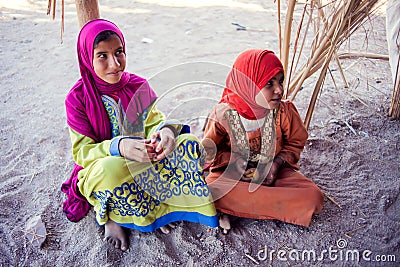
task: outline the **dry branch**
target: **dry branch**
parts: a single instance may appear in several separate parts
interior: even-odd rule
[[[77,12],[78,19],[80,27],[81,27],[88,21],[100,18],[100,14],[99,9],[98,0],[75,0]],[[61,0],[61,28],[60,32],[61,44],[63,41],[63,37],[65,21],[65,0]],[[56,14],[56,0],[48,0],[47,15],[51,15],[51,16],[54,21]]]
[[[52,20],[55,20],[56,12],[56,0],[48,0],[47,16],[48,14],[49,16],[51,12],[51,16]],[[64,0],[62,0],[61,5],[61,26],[60,35],[61,43],[63,42],[64,24],[65,23],[64,19],[65,7],[64,9],[65,4]]]
[[[320,71],[318,80],[314,88],[305,120],[306,127],[309,126],[318,96],[321,90],[329,65],[332,60],[337,60],[340,69],[341,67],[338,58],[338,51],[340,47],[351,35],[356,30],[377,10],[379,0],[335,0],[325,1],[323,5],[321,0],[312,0],[304,3],[304,8],[299,27],[296,32],[297,37],[293,50],[290,72],[288,72],[288,61],[290,37],[290,33],[296,31],[292,28],[292,24],[294,5],[294,1],[289,1],[287,11],[285,26],[285,32],[282,47],[283,51],[281,57],[283,65],[288,76],[287,96],[293,101],[302,87],[305,80],[317,72]],[[311,50],[306,63],[299,69],[294,64],[294,59],[297,53],[298,60],[304,51],[302,49],[298,51],[297,46],[299,42],[300,29],[303,33],[302,45],[306,40],[312,40]],[[314,34],[308,34],[308,25],[303,26],[303,16],[308,13],[309,21],[314,22]],[[318,12],[318,18],[312,18],[312,11],[316,8]],[[341,76],[347,86],[347,81],[341,68]]]
[[[290,40],[293,16],[294,9],[296,2],[296,0],[289,0],[289,3],[287,9],[285,23],[284,37],[283,42],[282,49],[281,60],[283,64],[284,70],[286,73],[288,69],[289,48],[290,46]]]
[[[339,59],[356,58],[362,57],[366,58],[377,59],[388,60],[390,56],[386,55],[371,53],[366,53],[350,52],[346,52],[344,53],[339,53],[338,56]]]
[[[395,81],[393,90],[391,103],[389,112],[389,116],[394,119],[399,119],[400,117],[400,72],[399,74],[400,54],[397,63],[398,64],[397,67],[396,74],[394,78]]]
[[[342,208],[340,204],[338,203],[331,197],[325,193],[324,194],[327,198],[329,200],[334,204],[340,208],[341,209]]]

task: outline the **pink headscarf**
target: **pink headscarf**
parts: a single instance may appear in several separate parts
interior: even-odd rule
[[[252,120],[264,118],[268,110],[258,105],[255,100],[255,97],[271,78],[275,76],[279,72],[284,72],[282,64],[275,54],[271,51],[267,50],[252,49],[243,52],[238,56],[234,63],[233,67],[226,80],[226,87],[223,92],[220,102],[232,104],[241,116]]]
[[[93,66],[93,44],[97,35],[103,31],[110,30],[116,33],[121,40],[125,52],[125,42],[122,34],[115,24],[106,20],[100,19],[88,22],[81,30],[78,38],[77,49],[80,72],[82,77],[77,82],[70,91],[65,100],[68,125],[76,131],[93,139],[98,142],[111,138],[111,132],[109,119],[101,99],[101,95],[106,94],[118,94],[128,119],[131,123],[135,122],[138,116],[156,100],[156,94],[150,87],[146,80],[136,75],[124,72],[119,82],[115,84],[110,84],[102,80],[95,74]]]
[[[153,103],[156,99],[156,94],[150,87],[146,80],[136,75],[124,72],[119,82],[115,84],[109,84],[98,77],[95,73],[93,66],[93,61],[94,41],[98,34],[104,31],[110,30],[116,33],[122,42],[124,51],[125,51],[125,43],[124,38],[121,32],[115,24],[107,20],[100,19],[89,22],[83,26],[78,36],[77,49],[81,78],[77,81],[68,94],[65,101],[66,109],[67,123],[72,129],[81,134],[89,137],[98,142],[111,138],[111,128],[109,119],[100,96],[106,94],[118,95],[128,119],[132,124],[136,121],[139,115]],[[63,205],[63,210],[66,214],[68,219],[72,221],[78,221],[85,216],[90,208],[90,206],[86,199],[80,194],[77,188],[77,173],[83,168],[75,164],[74,169],[69,180],[62,184],[62,191],[67,194],[67,199]]]

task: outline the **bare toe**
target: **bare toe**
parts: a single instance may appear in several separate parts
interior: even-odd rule
[[[121,241],[117,239],[115,239],[114,242],[114,247],[118,249],[122,248],[121,247]]]
[[[169,223],[168,225],[171,229],[175,229],[177,227],[177,223]]]
[[[226,235],[227,234],[228,234],[231,228],[229,215],[225,214],[221,214],[220,218],[219,219],[219,225],[222,230],[222,233]]]
[[[106,223],[105,228],[105,240],[110,244],[116,248],[125,251],[127,250],[129,246],[128,241],[128,237],[123,228],[112,220],[110,220]]]
[[[169,226],[164,226],[160,227],[160,230],[165,234],[169,234],[170,233],[170,229]]]

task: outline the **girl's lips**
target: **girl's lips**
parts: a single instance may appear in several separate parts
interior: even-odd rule
[[[119,71],[115,72],[109,73],[109,75],[116,76],[120,75],[121,71]]]

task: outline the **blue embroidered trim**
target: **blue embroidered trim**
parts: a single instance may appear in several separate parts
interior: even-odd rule
[[[123,224],[118,224],[121,226],[132,229],[138,230],[142,232],[152,232],[156,230],[161,227],[173,222],[182,221],[187,221],[195,223],[201,223],[208,226],[213,227],[218,227],[218,220],[217,216],[208,216],[201,214],[197,212],[171,212],[155,220],[152,224],[145,226],[139,226],[133,223]]]
[[[117,136],[120,134],[118,118],[115,108],[110,102],[105,99],[102,99],[107,113],[109,117],[111,130],[111,136],[112,138]]]
[[[116,138],[112,139],[110,146],[110,152],[111,156],[121,156],[119,149],[119,144],[122,138],[123,140],[124,136],[120,136],[118,137],[114,137]]]
[[[122,108],[120,103],[118,103],[110,97],[106,95],[102,95],[102,100],[110,121],[111,134],[111,138],[118,136],[123,133],[125,135],[140,135],[144,130],[144,123],[149,113],[149,109],[145,109],[142,114],[138,114],[138,118],[135,122],[131,123],[126,117],[126,115]]]

